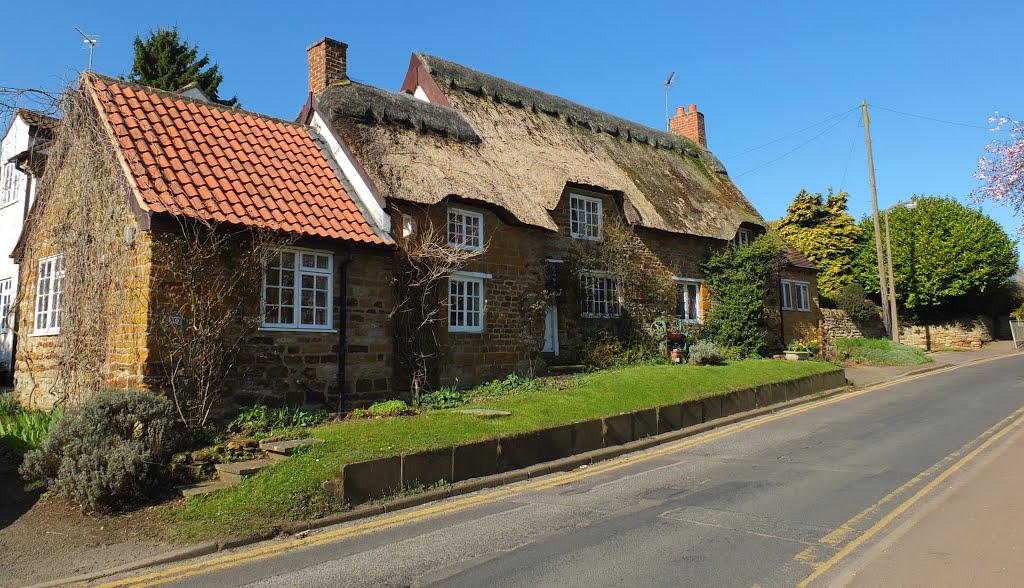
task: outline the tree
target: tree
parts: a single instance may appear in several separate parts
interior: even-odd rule
[[[1016,215],[1024,215],[1024,121],[1012,120],[997,114],[989,121],[996,124],[994,131],[1002,131],[1009,124],[1009,138],[992,140],[985,148],[985,155],[979,159],[978,167],[974,175],[984,183],[971,194],[976,202],[989,201],[1010,207]],[[1024,232],[1024,222],[1018,229],[1018,233]]]
[[[769,281],[777,267],[782,244],[776,235],[769,233],[758,238],[751,244],[741,247],[728,247],[714,254],[702,264],[705,282],[712,294],[714,301],[700,334],[701,340],[710,340],[723,347],[736,347],[743,355],[756,356],[765,346],[765,335],[762,327],[765,317],[765,297],[769,288]]]
[[[175,91],[194,82],[198,83],[203,92],[214,102],[235,107],[241,106],[236,96],[224,100],[220,99],[218,92],[223,77],[217,64],[211,66],[208,54],[199,55],[198,45],[191,45],[180,37],[177,26],[169,29],[160,27],[155,31],[151,30],[144,40],[137,35],[134,41],[134,62],[127,80],[168,91]]]
[[[787,214],[777,226],[778,233],[791,245],[819,267],[818,286],[821,293],[834,298],[853,278],[850,269],[859,250],[859,239],[861,232],[854,219],[847,211],[848,192],[841,192],[835,195],[830,187],[827,196],[801,190],[787,210]]]
[[[906,308],[926,312],[935,312],[943,307],[960,315],[981,311],[988,302],[986,298],[1004,287],[1017,268],[1016,244],[992,218],[951,198],[913,196],[918,206],[913,210],[898,208],[890,213],[893,267],[897,300]],[[860,252],[855,263],[855,273],[859,281],[869,292],[878,293],[877,267],[873,223],[868,216],[860,222],[862,234]]]

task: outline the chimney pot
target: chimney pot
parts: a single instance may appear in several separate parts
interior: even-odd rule
[[[347,44],[330,38],[324,37],[307,48],[307,52],[309,71],[309,91],[317,95],[331,84],[347,80]]]
[[[676,110],[676,114],[677,116],[685,114],[685,109],[683,106],[679,106]]]
[[[690,113],[694,113],[697,112],[697,108],[696,104],[690,104],[688,108],[688,112]]]

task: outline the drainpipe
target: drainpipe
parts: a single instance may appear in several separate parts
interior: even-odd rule
[[[350,243],[347,248],[346,258],[341,265],[339,289],[341,293],[341,308],[339,324],[339,348],[337,378],[338,391],[336,412],[339,416],[343,413],[344,401],[344,393],[346,378],[347,332],[348,268],[353,258],[352,247]]]

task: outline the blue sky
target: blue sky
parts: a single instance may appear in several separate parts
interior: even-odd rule
[[[968,125],[947,124],[874,109],[871,125],[880,205],[887,206],[915,194],[951,195],[964,200],[977,183],[971,175],[986,143],[995,136],[983,128],[994,111],[1024,117],[1024,78],[1017,75],[1014,25],[1024,17],[1024,3],[995,1],[974,5],[957,2],[582,2],[574,5],[561,2],[323,2],[81,2],[15,3],[5,8],[4,33],[0,37],[0,86],[54,88],[86,66],[87,56],[74,26],[100,38],[94,69],[111,76],[129,71],[133,36],[155,26],[178,24],[183,35],[217,60],[225,76],[221,95],[238,94],[245,108],[292,119],[304,101],[307,82],[305,47],[324,35],[349,43],[349,76],[391,90],[398,90],[413,50],[427,52],[659,128],[664,127],[664,80],[670,71],[679,72],[669,98],[672,106],[696,103],[706,117],[709,148],[722,158],[735,180],[767,219],[779,218],[800,188],[818,191],[840,186],[851,193],[851,210],[856,217],[870,210],[863,128],[857,110],[794,135],[796,131],[857,107],[862,98],[879,107]],[[1007,209],[988,204],[983,207],[1012,233],[1020,223]]]

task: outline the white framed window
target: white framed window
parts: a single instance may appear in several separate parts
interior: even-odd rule
[[[792,280],[781,280],[781,294],[782,310],[810,311],[809,282],[805,282]]]
[[[448,244],[453,247],[469,250],[479,250],[483,248],[483,232],[484,218],[482,213],[456,208],[448,208]]]
[[[6,333],[9,327],[9,317],[13,295],[13,278],[7,278],[0,281],[0,333]]]
[[[24,175],[16,169],[16,165],[12,162],[7,162],[0,170],[0,207],[17,201],[23,188]]]
[[[603,204],[602,199],[570,193],[569,211],[570,215],[570,236],[577,239],[594,240],[601,240],[603,236]]]
[[[473,274],[466,272],[453,272],[449,277],[448,316],[448,331],[453,332],[479,333],[483,331],[484,307],[484,278],[480,275]]]
[[[327,252],[288,248],[275,251],[266,261],[264,276],[262,308],[263,319],[262,328],[270,329],[303,330],[332,330],[333,284],[333,255]]]
[[[677,303],[677,316],[681,321],[696,323],[700,323],[701,295],[701,280],[682,278],[674,278],[678,285],[679,289],[679,297]]]
[[[742,228],[737,230],[735,237],[734,235],[733,243],[737,246],[744,246],[749,244],[752,240],[752,231],[749,229],[744,229]]]
[[[582,300],[582,316],[589,318],[616,318],[620,316],[621,308],[621,280],[619,276],[613,273],[590,270],[585,270],[580,272],[580,281]]]
[[[33,334],[38,335],[52,335],[60,332],[63,288],[65,274],[63,254],[40,259],[38,266],[36,299]]]

